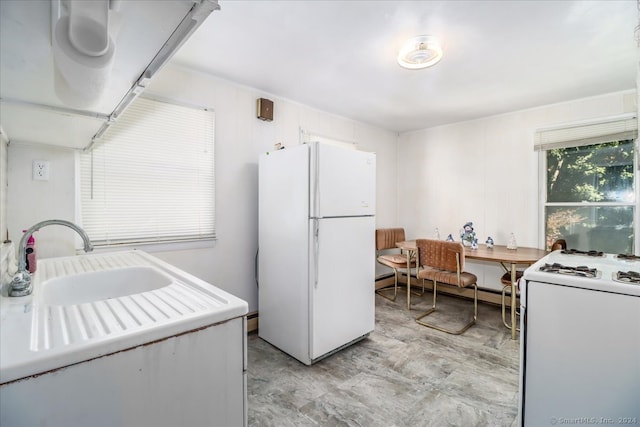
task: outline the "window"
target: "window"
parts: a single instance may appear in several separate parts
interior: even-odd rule
[[[557,137],[561,131],[566,135],[550,143],[553,136],[537,134],[537,148],[543,151],[544,171],[544,198],[543,209],[545,245],[548,250],[555,240],[561,238],[566,239],[568,247],[583,250],[598,250],[610,253],[634,253],[636,204],[635,171],[635,119],[614,121],[628,129],[620,132],[611,128],[611,121],[598,136],[590,125],[551,131]],[[540,143],[546,137],[546,144]]]
[[[130,243],[166,242],[210,239],[215,237],[214,112],[161,102],[139,97],[106,132],[100,144],[96,144],[90,152],[80,154],[80,207],[83,226],[96,246]]]

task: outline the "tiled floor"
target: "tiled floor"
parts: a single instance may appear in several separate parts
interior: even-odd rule
[[[477,324],[458,337],[415,324],[414,317],[429,306],[431,297],[429,293],[414,300],[421,301],[411,312],[406,310],[406,300],[401,294],[394,303],[376,295],[376,329],[368,338],[309,367],[283,353],[254,334],[249,337],[248,398],[249,426],[398,426],[515,426],[517,413],[519,341],[512,341],[508,330],[502,325],[499,307],[480,303]],[[464,317],[472,315],[471,301],[438,295],[439,313],[429,317],[434,320],[449,321],[444,312],[462,313]]]

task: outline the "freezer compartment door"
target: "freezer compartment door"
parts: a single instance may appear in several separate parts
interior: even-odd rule
[[[311,220],[312,238],[310,280],[312,297],[310,302],[311,330],[311,360],[316,359],[373,331],[375,320],[375,283],[375,217],[355,217]]]
[[[375,215],[376,195],[376,154],[372,153],[348,149],[337,146],[319,143],[311,143],[311,216],[315,218]]]

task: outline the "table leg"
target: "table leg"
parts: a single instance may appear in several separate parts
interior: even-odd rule
[[[517,338],[516,317],[516,295],[517,285],[516,280],[517,282],[516,264],[512,263],[511,266],[511,339],[515,340]]]

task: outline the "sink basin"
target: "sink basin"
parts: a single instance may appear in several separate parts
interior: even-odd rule
[[[53,278],[42,284],[44,304],[52,306],[67,306],[105,300],[156,290],[168,286],[173,282],[172,278],[153,267],[143,266],[130,267],[83,273]]]

